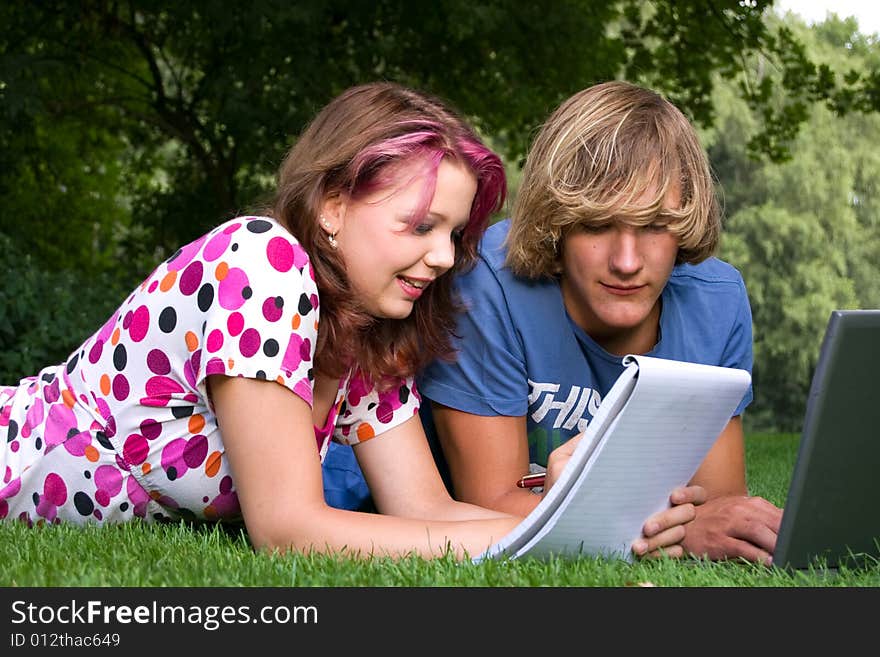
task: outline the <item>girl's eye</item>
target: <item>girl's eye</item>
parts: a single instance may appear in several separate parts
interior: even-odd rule
[[[456,230],[451,233],[451,237],[453,241],[460,241],[462,238],[464,234],[464,228],[461,228]]]
[[[423,223],[417,225],[413,227],[413,233],[416,235],[423,235],[427,234],[432,230],[433,226],[431,224]]]

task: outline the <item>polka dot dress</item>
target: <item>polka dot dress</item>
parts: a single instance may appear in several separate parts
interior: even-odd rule
[[[293,236],[273,220],[265,217],[244,217],[228,221],[178,251],[151,274],[95,334],[61,365],[49,367],[13,386],[0,386],[0,519],[18,519],[31,523],[121,522],[136,518],[240,521],[240,509],[217,422],[207,396],[207,376],[215,374],[273,380],[311,404],[313,359],[319,315],[319,298],[308,256]],[[326,426],[315,428],[317,450],[323,459],[330,437],[348,445],[367,440],[415,415],[420,401],[411,378],[378,392],[355,373],[343,378]]]

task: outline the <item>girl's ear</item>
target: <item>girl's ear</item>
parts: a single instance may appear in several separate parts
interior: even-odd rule
[[[336,235],[343,227],[348,205],[348,197],[341,194],[334,194],[333,196],[327,197],[322,205],[319,219],[321,227],[328,235]]]

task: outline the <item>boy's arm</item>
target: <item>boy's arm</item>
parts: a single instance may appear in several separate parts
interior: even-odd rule
[[[540,501],[541,496],[527,489],[517,488],[516,483],[529,470],[529,459],[525,416],[481,416],[461,411],[432,402],[432,412],[439,440],[447,462],[456,499],[520,516],[526,516]]]
[[[745,473],[744,440],[741,416],[736,416],[728,423],[690,483],[701,486],[706,490],[708,499],[705,503],[696,507],[696,519],[686,526],[686,534],[683,544],[686,550],[693,555],[715,559],[745,558],[751,561],[767,563],[774,550],[783,510],[761,497],[748,497]]]

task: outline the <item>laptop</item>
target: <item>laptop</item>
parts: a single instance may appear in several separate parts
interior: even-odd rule
[[[775,565],[790,569],[820,568],[837,569],[840,565],[855,566],[880,563],[880,404],[880,310],[838,310],[831,313],[812,380],[797,457],[786,501],[773,559]]]

